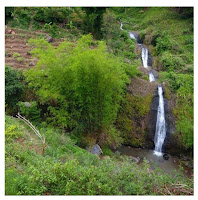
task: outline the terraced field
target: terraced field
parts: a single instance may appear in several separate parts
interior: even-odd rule
[[[31,54],[32,47],[28,45],[28,40],[31,38],[43,38],[47,40],[50,37],[49,34],[43,31],[36,31],[32,32],[24,30],[6,27],[5,30],[5,64],[14,68],[19,69],[26,69],[36,65],[37,59],[33,58]],[[53,39],[52,44],[55,48],[58,46],[60,42],[64,41],[64,37],[60,39]]]

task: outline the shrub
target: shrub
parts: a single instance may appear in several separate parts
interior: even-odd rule
[[[12,119],[10,117],[6,116],[5,119],[5,134],[6,142],[9,141],[10,141],[10,139],[18,138],[19,137],[23,135],[23,129],[18,125],[20,124],[14,123],[16,124],[12,123]]]
[[[20,57],[20,54],[16,52],[13,53],[13,58],[17,58]]]
[[[40,22],[50,23],[50,22],[54,23],[61,22],[65,22],[67,21],[71,11],[70,11],[68,7],[40,7],[35,9],[36,11],[34,17],[34,19]]]
[[[176,74],[173,72],[167,73],[169,72],[162,72],[161,71],[160,76],[161,81],[168,81],[168,85],[172,92],[176,93],[176,98],[177,96],[176,102],[176,106],[174,110],[174,114],[176,118],[176,130],[178,134],[181,133],[181,144],[187,149],[192,149],[193,147],[193,95],[193,75],[189,74]]]
[[[7,105],[6,110],[10,112],[10,113],[15,112],[16,112],[17,104],[17,103],[20,99],[24,88],[22,82],[22,74],[18,71],[11,68],[12,67],[5,66],[5,104]]]
[[[36,101],[28,102],[23,102],[19,101],[17,105],[19,106],[20,113],[25,116],[28,120],[36,122],[39,122],[40,120],[40,109],[39,109]],[[31,104],[27,106],[26,104],[28,104],[26,103]]]
[[[50,114],[48,119],[55,124],[64,127],[76,128],[81,127],[83,132],[98,133],[113,123],[116,117],[120,101],[122,97],[123,90],[128,80],[121,62],[106,51],[106,47],[103,42],[98,42],[98,46],[94,42],[90,34],[86,36],[83,36],[75,47],[72,43],[64,42],[56,49],[46,42],[42,40],[38,41],[34,41],[34,43],[38,48],[33,51],[40,59],[36,67],[29,70],[26,74],[26,79],[31,87],[35,89],[36,93],[39,97],[41,103],[49,103],[50,105],[49,109]],[[41,66],[45,66],[42,70]]]
[[[173,178],[158,169],[150,170],[151,166],[144,161],[137,165],[129,158],[126,156],[117,156],[111,155],[112,159],[108,156],[101,160],[96,156],[74,145],[67,135],[61,134],[60,130],[47,127],[45,128],[41,128],[41,131],[46,133],[47,146],[45,156],[41,156],[28,146],[28,145],[25,141],[22,146],[20,142],[10,141],[6,143],[5,156],[5,183],[6,195],[145,195],[164,194],[164,185],[173,187],[174,183],[179,183],[188,185],[188,189],[192,190],[193,179],[183,178],[179,172],[175,173]],[[22,126],[17,120],[6,116],[6,124],[11,126],[16,124]],[[105,151],[110,154],[109,150]],[[27,140],[29,137],[23,138]]]
[[[168,33],[164,32],[160,38],[159,36],[156,40],[157,44],[156,42],[156,51],[158,55],[164,52],[165,51],[167,51],[171,49],[172,47],[170,39],[170,35],[169,37]]]
[[[171,71],[175,70],[182,69],[182,68],[185,64],[183,60],[181,60],[183,59],[179,57],[174,55],[171,53],[167,51],[163,52],[163,53],[160,58],[160,62],[161,61],[163,66],[165,70]]]
[[[108,10],[107,11],[104,15],[104,19],[103,21],[102,28],[103,36],[107,42],[113,38],[115,40],[119,40],[120,35],[121,31],[118,26],[115,14],[114,14]]]

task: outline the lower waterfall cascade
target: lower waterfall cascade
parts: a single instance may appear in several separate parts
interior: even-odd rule
[[[156,126],[154,142],[155,145],[154,154],[158,156],[162,156],[163,155],[162,150],[162,146],[163,146],[166,135],[166,134],[165,115],[163,91],[163,89],[161,85],[158,85],[158,89],[157,87],[159,99],[159,103],[157,111],[157,115]],[[147,69],[148,70],[149,80],[151,82],[155,82],[156,80],[154,75],[151,69],[149,68],[152,66],[148,66],[148,62],[149,54],[148,50],[143,44],[138,42],[137,34],[133,33],[134,32],[129,32],[129,36],[131,39],[135,39],[137,43],[141,48],[142,49],[141,54],[142,61],[143,67]],[[123,30],[123,24],[124,23],[120,22],[120,29]]]
[[[155,144],[155,148],[154,153],[159,156],[160,155],[162,155],[162,147],[166,136],[166,132],[165,119],[164,105],[163,90],[161,86],[158,86],[159,103],[158,107],[157,116],[156,129],[155,134],[155,138],[154,140]]]

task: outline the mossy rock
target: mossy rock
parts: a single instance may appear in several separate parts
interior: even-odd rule
[[[146,136],[145,132],[146,132],[148,121],[148,113],[149,113],[152,100],[152,95],[148,95],[145,97],[137,96],[133,96],[128,93],[127,92],[125,101],[123,103],[119,112],[116,125],[118,129],[119,129],[124,140],[124,144],[130,145],[136,147],[141,147],[144,145]]]

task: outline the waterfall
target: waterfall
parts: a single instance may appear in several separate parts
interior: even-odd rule
[[[135,35],[131,32],[129,32],[129,35],[131,39],[135,39],[136,41],[136,39]]]
[[[159,103],[158,108],[157,118],[156,129],[154,143],[155,141],[155,148],[154,153],[159,156],[162,155],[162,148],[166,135],[165,118],[164,107],[163,90],[161,86],[158,86]]]
[[[163,91],[162,86],[160,86],[158,85],[159,104],[158,106],[156,128],[154,141],[155,143],[155,148],[154,153],[158,156],[162,155],[162,148],[166,135],[165,119],[164,106]],[[141,42],[138,42],[137,36],[135,33],[129,32],[129,35],[131,39],[135,39],[137,43],[141,48],[142,49],[141,56],[144,68],[147,68],[149,76],[149,81],[152,82],[156,81],[154,76],[151,70],[149,72],[148,65],[148,59],[149,57],[148,50],[146,47],[145,48]],[[123,25],[121,21],[120,24],[120,29],[123,30]]]
[[[143,66],[146,68],[148,68],[148,49],[142,46],[142,53],[141,57],[142,57]]]
[[[152,72],[153,71],[149,71],[149,80],[150,82],[154,82],[155,80],[155,78]]]
[[[120,29],[123,30],[123,25],[121,21],[120,24]]]

